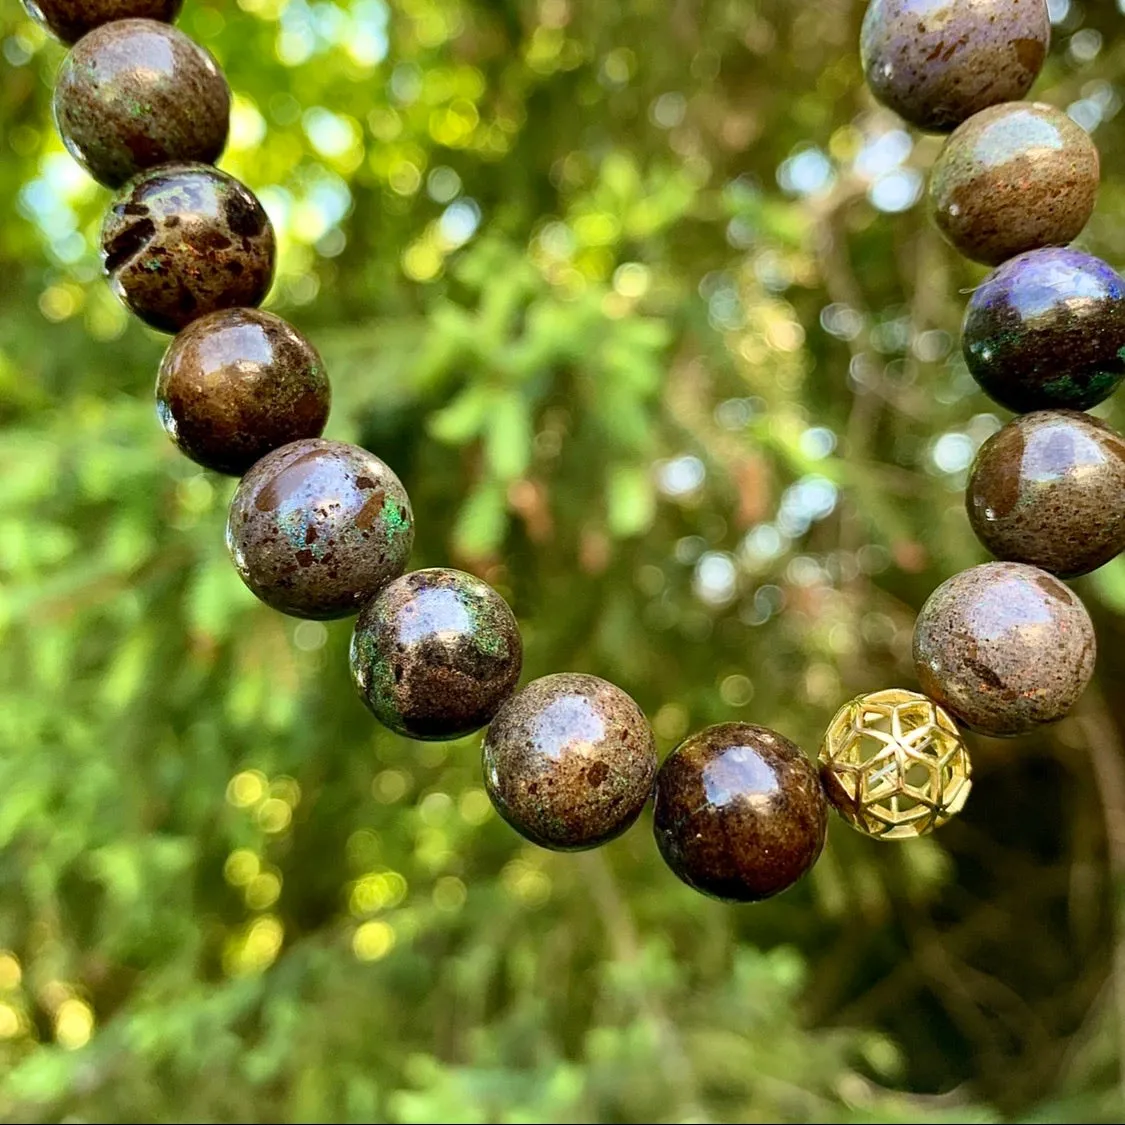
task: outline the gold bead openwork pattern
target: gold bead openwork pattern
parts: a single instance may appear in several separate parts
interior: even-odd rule
[[[962,810],[971,788],[971,764],[963,738],[950,714],[927,697],[907,690],[890,689],[859,697],[843,707],[829,725],[818,756],[825,791],[840,814],[857,830],[886,841],[924,836]]]

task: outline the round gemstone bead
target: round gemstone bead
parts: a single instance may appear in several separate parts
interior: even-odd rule
[[[933,132],[948,132],[972,115],[993,104],[1021,99],[1026,95],[1043,65],[1050,42],[1051,24],[1045,0],[975,0],[952,3],[948,0],[871,0],[861,29],[861,57],[867,82],[876,97],[916,127]]]
[[[660,766],[655,784],[654,833],[662,857],[678,878],[706,895],[736,903],[764,900],[788,888],[812,867],[824,846],[828,806],[813,765],[797,746],[772,730],[744,723],[726,723],[704,729],[685,740]]]
[[[516,619],[506,602],[495,590],[473,575],[451,569],[435,568],[411,572],[390,583],[364,608],[356,624],[351,645],[351,672],[358,691],[377,719],[393,731],[417,740],[438,741],[461,737],[487,724],[516,687],[522,663],[522,643]]]
[[[1091,619],[1079,598],[1062,582],[1039,568],[1016,562],[999,562],[977,566],[953,576],[935,591],[918,615],[914,635],[914,661],[923,692],[950,711],[957,719],[980,732],[995,736],[1014,736],[1065,716],[1078,700],[1093,675],[1097,641]]]
[[[987,108],[960,125],[947,140],[932,169],[929,194],[935,224],[954,247],[971,259],[993,266],[1029,250],[1069,243],[1080,233],[1093,211],[1098,191],[1100,157],[1089,135],[1062,111],[1046,104],[1013,102]]]
[[[240,475],[271,450],[300,439],[319,437],[329,416],[330,390],[324,364],[314,346],[289,323],[270,313],[255,309],[229,309],[215,312],[192,322],[170,344],[161,363],[156,385],[157,411],[165,429],[185,454],[200,464],[220,472]]]
[[[60,68],[54,95],[55,120],[67,150],[101,183],[114,188],[148,168],[173,161],[214,162],[222,152],[227,139],[230,109],[230,90],[214,59],[207,51],[174,27],[148,19],[126,19],[98,26],[73,47]]]
[[[203,164],[164,165],[134,178],[123,190],[108,213],[102,232],[102,260],[111,288],[129,309],[154,328],[173,333],[202,315],[224,308],[255,306],[264,298],[272,282],[275,260],[275,239],[272,225],[256,197],[235,178]]]
[[[1125,280],[1103,260],[1072,248],[1050,247],[1019,254],[992,272],[974,292],[966,310],[963,326],[963,351],[971,372],[990,398],[1017,413],[1052,408],[1088,409],[1108,397],[1125,377]]]
[[[179,13],[183,0],[22,0],[30,16],[53,33],[64,43],[72,44],[95,28],[111,22],[137,18],[172,23]]]
[[[241,578],[255,595],[273,608],[294,616],[318,619],[341,617],[355,612],[404,569],[413,543],[413,517],[406,491],[393,471],[376,455],[351,444],[314,438],[293,442],[261,458],[242,479],[231,503],[226,533],[227,545]]]
[[[1125,440],[1099,420],[1075,411],[1045,411],[1019,416],[986,441],[974,462],[967,490],[967,505],[971,524],[982,543],[998,558],[1031,564],[1065,578],[1091,572],[1125,550]]]
[[[592,675],[565,673],[552,675],[531,682],[502,706],[489,728],[482,749],[485,786],[498,812],[512,827],[537,845],[556,850],[579,850],[595,847],[617,837],[635,822],[650,795],[657,766],[655,742],[648,721],[632,698],[613,684]]]
[[[911,691],[891,689],[864,695],[845,705],[832,720],[820,749],[821,776],[827,798],[846,821],[860,832],[882,840],[912,839],[938,828],[963,809],[971,788],[971,765],[964,740],[950,714],[926,697]]]

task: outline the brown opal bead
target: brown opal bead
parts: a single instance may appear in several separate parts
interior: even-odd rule
[[[974,463],[967,490],[967,506],[972,526],[983,544],[998,558],[1032,564],[1062,577],[1073,577],[1096,570],[1125,549],[1125,440],[1102,422],[1083,413],[1061,410],[1031,413],[1015,419],[984,443]]]
[[[766,728],[742,723],[726,723],[710,727],[689,737],[666,759],[658,771],[655,788],[654,832],[661,855],[674,873],[687,884],[712,897],[735,902],[757,902],[784,891],[806,873],[818,859],[825,839],[828,806],[814,766],[795,743]]]
[[[646,717],[630,696],[613,684],[592,675],[567,673],[550,675],[531,682],[503,705],[489,728],[482,747],[484,784],[499,814],[524,837],[543,847],[561,851],[592,848],[617,837],[635,822],[650,795],[657,766],[655,742]]]
[[[272,224],[255,196],[236,179],[212,167],[200,164],[163,165],[135,178],[123,189],[106,217],[102,233],[102,261],[110,286],[122,302],[150,326],[173,333],[199,317],[223,308],[257,306],[269,290],[275,265],[275,239]]]
[[[293,616],[324,619],[350,615],[404,569],[413,543],[413,517],[407,494],[397,476],[381,459],[360,447],[337,441],[303,439],[282,447],[260,459],[242,480],[231,503],[226,531],[227,545],[240,576],[252,592],[270,606]]]
[[[60,69],[54,95],[54,113],[59,132],[68,151],[100,182],[115,188],[142,171],[171,161],[212,163],[220,156],[227,140],[231,100],[229,87],[211,54],[173,26],[146,19],[127,19],[101,25],[82,38],[71,50]]]
[[[946,142],[933,167],[930,182],[930,205],[936,225],[949,242],[969,259],[996,266],[1010,257],[1041,247],[1068,244],[1082,231],[1095,206],[1100,173],[1098,152],[1089,135],[1062,111],[1046,104],[1013,102],[987,108],[960,125]]]
[[[364,608],[356,624],[350,652],[353,681],[369,709],[386,727],[415,740],[437,741],[458,738],[487,724],[516,687],[522,664],[522,642],[515,616],[502,597],[478,577],[450,568],[432,568],[409,573],[390,583]]]
[[[330,404],[330,389],[323,362],[314,346],[290,324],[273,314],[257,309],[229,309],[216,312],[192,322],[169,344],[160,367],[156,385],[157,411],[163,426],[182,451],[195,462],[219,472],[241,475],[265,454],[298,439],[319,437],[327,421]]]
[[[1041,724],[1061,719],[1074,706],[1092,677],[1097,656],[1094,627],[1082,602],[1065,584],[1039,568],[1016,562],[996,562],[973,567],[947,580],[932,595],[917,618],[914,635],[914,661],[923,692],[950,711],[958,720],[983,733],[1001,737],[1022,734]]]
[[[866,79],[875,97],[920,129],[946,133],[977,112],[995,103],[1019,100],[1027,93],[1043,65],[1050,42],[1051,23],[1045,0],[978,0],[955,2],[948,0],[872,0],[866,11],[861,33],[861,56]]]
[[[114,21],[140,18],[170,23],[175,20],[182,6],[182,0],[22,0],[30,16],[53,33],[64,43],[72,44],[95,28]]]

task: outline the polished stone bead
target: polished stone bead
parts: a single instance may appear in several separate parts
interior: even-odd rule
[[[974,292],[965,312],[962,337],[965,359],[975,379],[993,400],[1018,413],[1055,407],[1086,410],[1107,398],[1125,377],[1125,280],[1103,260],[1072,248],[1050,247],[1019,254],[992,272]]]
[[[54,93],[54,114],[65,147],[100,183],[116,188],[141,171],[169,162],[214,162],[221,154],[227,140],[231,95],[226,81],[211,54],[173,26],[146,19],[127,19],[101,25],[83,38],[71,49],[60,69]]]
[[[272,225],[256,197],[236,179],[204,164],[159,166],[129,182],[113,204],[102,230],[102,261],[112,290],[130,310],[156,329],[174,333],[202,315],[224,308],[256,306],[265,296],[272,282],[275,260],[275,239]]]
[[[726,723],[704,729],[685,740],[660,766],[655,787],[654,832],[661,855],[674,873],[687,884],[712,897],[735,902],[755,902],[782,892],[809,871],[821,853],[826,833],[827,803],[814,766],[797,746],[772,730],[744,723]]]
[[[1045,411],[1019,416],[986,441],[974,462],[967,489],[967,506],[972,526],[983,544],[998,558],[1031,564],[1062,577],[1074,577],[1099,568],[1125,549],[1125,440],[1099,420],[1075,411]]]
[[[341,617],[354,613],[405,568],[413,542],[413,517],[406,491],[393,471],[377,456],[352,444],[313,438],[294,442],[266,455],[244,476],[232,500],[227,523],[227,544],[239,574],[251,591],[270,606],[290,615],[317,619]]]
[[[183,0],[22,0],[30,16],[53,33],[64,43],[72,44],[95,28],[110,22],[138,18],[172,23],[179,13]]]
[[[1092,677],[1097,651],[1093,625],[1081,600],[1062,582],[1039,568],[1016,562],[997,562],[977,566],[951,577],[934,592],[918,616],[914,633],[914,660],[922,691],[971,728],[992,736],[1014,736],[1061,718],[1074,706]]]
[[[946,133],[985,107],[1025,97],[1043,65],[1050,42],[1051,26],[1046,0],[871,0],[861,29],[861,58],[867,82],[876,98],[920,129]]]
[[[931,171],[930,206],[936,225],[953,246],[969,258],[994,266],[1016,255],[1041,247],[1068,244],[1082,231],[1094,208],[1099,184],[1099,156],[1090,135],[1062,111],[1046,104],[1013,102],[987,108],[960,125],[947,140]]]
[[[971,764],[962,734],[949,713],[922,694],[900,689],[888,689],[860,696],[840,709],[828,727],[819,754],[821,780],[828,800],[854,829],[880,840],[912,839],[932,832],[962,810],[971,789]]]
[[[416,740],[437,741],[461,737],[487,724],[515,688],[522,664],[522,643],[516,619],[504,599],[491,587],[473,575],[444,567],[411,572],[392,582],[363,608],[354,630],[351,646],[351,672],[361,697],[380,722],[392,730]]]
[[[156,384],[157,411],[163,426],[181,450],[196,462],[219,472],[241,475],[266,453],[298,439],[319,437],[329,416],[330,390],[324,364],[314,346],[289,323],[270,313],[255,309],[227,309],[195,320],[174,338],[164,354]]]
[[[657,762],[654,738],[644,714],[630,696],[611,683],[590,674],[561,673],[534,680],[506,702],[491,723],[482,747],[484,784],[499,814],[515,829],[535,844],[556,850],[579,850],[595,847],[617,837],[635,822],[651,793]]]

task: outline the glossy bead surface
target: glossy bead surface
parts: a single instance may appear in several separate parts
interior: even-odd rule
[[[1018,417],[983,443],[972,469],[967,490],[967,505],[971,524],[982,543],[998,558],[1031,564],[1062,577],[1074,577],[1097,569],[1125,549],[1125,440],[1102,422],[1083,413],[1071,411],[1043,411]]]
[[[230,506],[226,543],[242,580],[259,599],[284,613],[307,618],[335,618],[353,613],[405,568],[413,542],[413,517],[405,489],[393,471],[377,456],[359,447],[338,441],[306,439],[283,446],[259,460],[241,481]]]
[[[127,19],[101,25],[80,40],[67,55],[59,72],[54,95],[55,120],[66,148],[97,181],[115,188],[140,172],[166,162],[213,162],[221,155],[227,139],[230,110],[230,89],[211,54],[173,26],[147,19]]]
[[[946,142],[930,173],[930,206],[936,224],[948,241],[965,256],[992,266],[1032,249],[1069,243],[1081,232],[1096,205],[1099,177],[1099,156],[1089,134],[1060,110],[1046,104],[1015,102],[989,107],[960,125]]]
[[[257,306],[269,290],[275,265],[275,239],[272,225],[256,197],[240,182],[214,168],[200,164],[164,165],[141,175],[128,183],[109,210],[102,232],[102,262],[112,290],[129,309],[153,327],[173,333],[202,315],[226,308]]]
[[[156,387],[157,409],[162,425],[183,452],[198,463],[219,472],[240,475],[267,453],[295,440],[319,437],[327,420],[330,406],[330,389],[323,362],[313,345],[291,325],[273,314],[257,309],[229,309],[216,312],[192,322],[169,344],[160,367]]]
[[[1021,99],[1029,90],[1042,67],[1050,42],[1051,24],[1045,0],[871,0],[861,30],[861,57],[867,82],[876,98],[920,129],[946,133],[977,112],[993,104]]]
[[[498,812],[512,827],[534,843],[555,850],[579,850],[597,846],[619,836],[637,819],[651,792],[657,766],[655,742],[648,721],[631,697],[615,685],[592,675],[565,673],[550,675],[531,682],[503,705],[489,727],[482,749],[484,784]]]
[[[374,715],[391,730],[417,740],[438,741],[461,737],[487,724],[514,690],[522,664],[522,643],[516,619],[504,599],[486,583],[472,575],[445,567],[411,572],[392,582],[361,611],[351,642],[351,672],[358,691]]]
[[[1051,247],[1023,253],[1000,266],[976,288],[965,311],[962,336],[964,356],[971,372],[986,393],[998,403],[1017,413],[1053,408],[1088,409],[1108,397],[1125,377],[1125,280],[1103,260],[1071,248]]]
[[[107,23],[136,18],[172,23],[179,13],[183,0],[23,0],[24,7],[32,18],[45,27],[66,44],[74,43],[93,29]]]
[[[965,570],[943,583],[928,600],[917,619],[914,635],[914,660],[922,691],[970,727],[993,736],[1014,736],[1061,718],[1073,707],[1093,676],[1096,654],[1094,627],[1083,604],[1067,586],[1045,571],[1022,563],[995,562]]]
[[[971,765],[964,740],[951,715],[924,695],[898,688],[863,695],[842,707],[828,727],[819,755],[821,777],[827,797],[846,822],[862,833],[884,840],[912,839],[938,828],[963,809],[971,788]]]
[[[772,730],[744,723],[726,723],[704,729],[685,740],[660,766],[655,784],[654,833],[663,859],[681,880],[704,894],[731,902],[754,902],[768,898],[790,887],[814,865],[824,845],[828,807],[814,766],[797,746]]]

